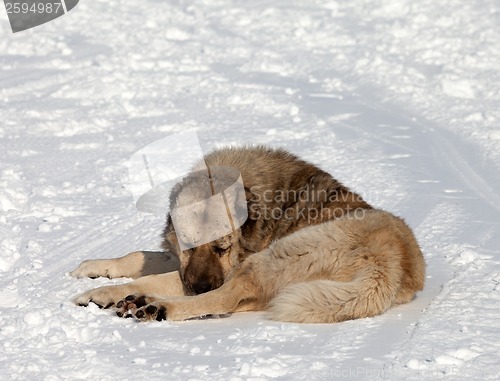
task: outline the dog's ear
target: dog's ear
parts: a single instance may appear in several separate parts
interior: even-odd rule
[[[247,201],[248,203],[248,201],[252,200],[253,196],[253,195],[250,188],[249,188],[245,186],[244,189],[245,193],[245,197]]]
[[[174,228],[171,217],[169,212],[166,219],[166,224],[162,236],[163,240],[162,244],[162,248],[166,251],[176,254],[180,253],[180,249],[176,234]]]

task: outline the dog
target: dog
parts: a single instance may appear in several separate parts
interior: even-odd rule
[[[225,315],[242,311],[266,311],[269,319],[300,323],[331,323],[379,315],[392,306],[411,301],[424,286],[425,262],[413,232],[402,219],[388,212],[373,207],[326,172],[286,151],[260,147],[225,148],[212,152],[193,168],[194,175],[186,177],[171,190],[170,211],[162,237],[162,252],[133,252],[121,258],[83,261],[71,274],[76,277],[131,277],[137,279],[124,285],[104,286],[84,293],[73,299],[76,304],[85,306],[92,302],[104,308],[115,308],[118,316],[135,318],[140,321],[184,320],[209,316]],[[245,219],[240,225],[231,220],[231,230],[203,238],[196,237],[186,244],[186,237],[208,231],[217,231],[218,225],[208,218],[208,204],[197,202],[224,193],[235,179],[234,172],[241,177],[242,187],[233,197],[224,198],[227,215],[244,215]],[[173,211],[197,205],[184,224],[176,224]],[[191,216],[205,216],[196,223]],[[203,168],[208,171],[208,176],[202,176]],[[219,177],[213,176],[219,167]]]

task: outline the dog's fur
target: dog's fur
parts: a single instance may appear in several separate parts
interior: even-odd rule
[[[378,315],[393,305],[409,302],[424,285],[425,263],[413,233],[403,220],[387,212],[375,209],[325,172],[285,151],[261,147],[251,148],[223,148],[210,154],[195,169],[223,167],[235,168],[240,172],[245,188],[248,218],[240,228],[217,240],[182,251],[170,214],[163,234],[163,247],[166,253],[135,252],[118,259],[85,261],[71,273],[76,277],[127,276],[139,279],[124,285],[103,287],[86,292],[75,299],[76,304],[85,305],[92,302],[104,307],[116,307],[118,316],[133,316],[139,320],[178,320],[250,310],[267,310],[269,318],[292,322],[327,323]],[[176,186],[171,194],[171,208],[181,201],[191,203],[193,194],[199,192],[203,179],[191,176]]]

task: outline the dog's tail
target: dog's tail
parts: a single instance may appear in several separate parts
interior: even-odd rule
[[[331,323],[377,315],[387,310],[395,301],[399,280],[394,276],[367,268],[353,280],[349,282],[341,282],[329,280],[316,280],[288,285],[269,303],[267,310],[271,319],[275,320],[300,323]]]

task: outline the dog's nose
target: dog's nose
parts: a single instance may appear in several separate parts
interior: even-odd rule
[[[210,282],[206,281],[201,281],[194,284],[193,285],[193,290],[196,294],[200,294],[205,293],[212,290],[212,286]]]

